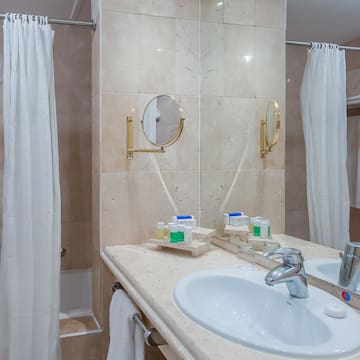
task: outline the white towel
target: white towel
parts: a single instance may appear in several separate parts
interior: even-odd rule
[[[121,290],[116,290],[112,297],[110,308],[110,343],[108,351],[107,360],[144,360],[144,341],[142,332],[135,323],[132,318],[135,313],[139,313],[138,309],[129,298],[125,292]]]

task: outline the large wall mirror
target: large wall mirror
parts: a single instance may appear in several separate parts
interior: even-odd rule
[[[314,184],[309,184],[308,163],[323,150],[318,147],[312,147],[308,136],[310,126],[304,120],[304,110],[312,112],[311,106],[301,109],[301,93],[307,102],[305,95],[322,81],[317,75],[317,81],[309,82],[305,69],[309,56],[307,47],[293,45],[287,44],[286,53],[286,152],[287,159],[286,170],[286,215],[286,233],[299,238],[319,242],[323,245],[338,250],[333,258],[320,257],[305,262],[305,270],[315,277],[355,292],[360,290],[359,256],[360,230],[360,197],[360,177],[356,175],[360,172],[360,52],[349,49],[344,50],[346,78],[346,87],[341,84],[331,87],[339,92],[344,93],[341,87],[345,87],[348,106],[346,119],[345,111],[341,111],[341,122],[337,126],[338,138],[331,135],[332,121],[326,112],[342,101],[335,97],[330,101],[325,98],[328,90],[327,84],[319,86],[317,104],[323,103],[323,111],[319,112],[319,117],[325,116],[327,127],[322,127],[321,132],[324,136],[317,136],[314,143],[327,141],[328,154],[324,153],[320,167],[312,163],[315,169],[321,168],[322,173],[329,173],[330,182],[323,185],[318,192],[312,191]],[[341,2],[333,1],[287,0],[287,41],[308,43],[313,42],[339,44],[341,46],[360,48],[360,28],[352,26],[360,11],[360,2],[349,1]],[[330,204],[338,204],[336,197],[341,191],[339,186],[347,186],[346,180],[342,185],[335,180],[336,175],[349,180],[350,205],[341,206],[329,205],[328,208],[338,213],[333,217],[340,220],[334,222],[328,217],[328,226],[322,226],[321,233],[330,227],[328,241],[321,239],[320,231],[314,231],[314,223],[323,224],[325,220],[313,213],[313,204],[322,205],[317,194],[329,193],[334,198]],[[347,164],[338,171],[331,171],[333,164],[339,160],[339,154],[347,153]],[[337,75],[334,71],[328,79],[330,84]],[[331,153],[331,149],[336,149],[333,158],[326,156]],[[315,184],[321,182],[315,177],[309,176]],[[318,74],[315,67],[311,67],[312,74]],[[321,21],[318,21],[318,14],[321,14]],[[325,190],[329,183],[330,191]],[[351,235],[347,237],[347,228]],[[339,251],[342,256],[336,256]],[[326,209],[322,214],[326,216]]]

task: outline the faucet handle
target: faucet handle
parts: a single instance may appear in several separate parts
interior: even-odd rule
[[[284,264],[294,265],[303,263],[304,259],[300,250],[293,248],[279,248],[277,249],[273,249],[268,251],[263,254],[264,257],[276,259],[281,258],[283,259]]]

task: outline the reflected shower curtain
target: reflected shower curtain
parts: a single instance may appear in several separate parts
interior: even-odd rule
[[[3,92],[4,132],[4,174],[3,197],[3,229],[1,245],[0,272],[0,360],[50,360],[59,358],[59,333],[58,329],[60,256],[60,194],[58,160],[58,147],[52,51],[53,33],[45,18],[11,14],[6,17],[3,24],[4,46]]]
[[[301,88],[301,108],[306,150],[307,188],[307,196],[310,232],[310,240],[328,246],[343,250],[345,245],[349,240],[349,194],[346,163],[347,151],[347,125],[346,102],[346,75],[345,54],[336,45],[328,44],[313,43],[312,47],[309,51]]]

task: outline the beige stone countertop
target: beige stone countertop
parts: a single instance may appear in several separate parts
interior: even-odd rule
[[[307,260],[317,258],[339,258],[339,250],[324,246],[319,244],[304,240],[298,238],[283,234],[272,234],[272,240],[276,242],[280,243],[281,247],[288,247],[300,249],[306,261]]]
[[[191,273],[207,269],[238,267],[246,263],[234,255],[224,250],[214,246],[205,254],[200,257],[195,258],[177,251],[169,250],[159,250],[154,244],[139,244],[137,245],[126,245],[106,247],[101,255],[106,264],[128,293],[166,340],[179,359],[214,360],[243,360],[286,359],[283,357],[258,351],[227,340],[202,328],[183,314],[176,305],[173,299],[173,290],[178,280]],[[355,355],[347,359],[360,360],[360,355]]]

